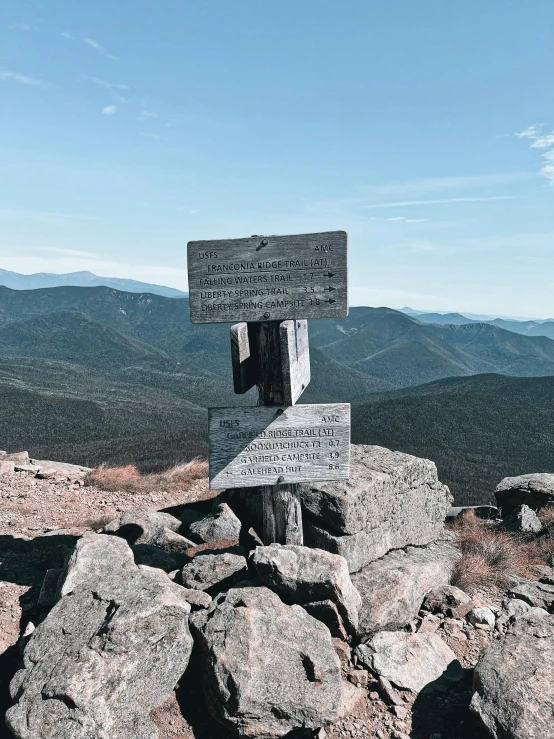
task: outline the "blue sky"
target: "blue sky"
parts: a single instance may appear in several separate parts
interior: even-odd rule
[[[554,5],[552,1],[474,0],[343,0],[283,0],[279,3],[161,0],[3,0],[0,12],[0,267],[20,272],[89,270],[104,275],[141,279],[186,289],[186,244],[188,240],[345,229],[349,232],[351,303],[380,305],[546,317],[554,315]]]

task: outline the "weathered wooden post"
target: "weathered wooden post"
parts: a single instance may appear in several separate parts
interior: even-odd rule
[[[315,480],[345,479],[349,471],[350,405],[340,404],[294,406],[310,379],[310,371],[307,318],[344,317],[348,312],[347,273],[347,241],[345,232],[214,241],[188,242],[188,261],[191,322],[198,323],[241,321],[231,327],[231,352],[235,393],[245,393],[256,384],[259,408],[209,409],[210,488],[248,487],[263,500],[263,542],[303,544],[301,508],[297,483]]]

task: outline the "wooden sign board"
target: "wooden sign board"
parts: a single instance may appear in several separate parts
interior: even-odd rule
[[[342,318],[348,316],[347,265],[347,233],[342,231],[298,235],[257,237],[211,241],[192,241],[188,243],[188,263],[190,314],[192,323],[250,322],[314,318]]]
[[[328,480],[348,479],[350,456],[350,404],[316,404],[291,406],[265,406],[245,408],[213,408],[209,410],[209,473],[211,489],[250,487]]]
[[[283,404],[288,405],[294,405],[309,383],[311,376],[307,320],[287,320],[279,323],[279,352],[283,385]],[[248,323],[242,322],[233,325],[230,330],[232,363],[234,390],[235,394],[244,394],[260,381],[255,341],[251,341],[248,328]]]

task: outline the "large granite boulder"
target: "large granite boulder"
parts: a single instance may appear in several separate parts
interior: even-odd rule
[[[370,635],[378,631],[401,629],[416,617],[426,594],[438,587],[449,583],[455,563],[460,558],[460,552],[448,542],[441,542],[420,548],[410,547],[389,553],[381,559],[371,563],[353,575],[352,580],[362,599],[362,607],[359,613],[359,633],[362,637]]]
[[[427,685],[444,676],[461,678],[462,668],[454,653],[440,636],[434,633],[412,633],[384,631],[378,633],[365,643],[358,646],[356,654],[361,662],[377,675],[388,680],[396,687],[409,690],[414,693],[418,693]]]
[[[377,446],[352,445],[350,476],[348,481],[312,483],[301,487],[302,505],[307,515],[304,530],[306,544],[341,555],[348,561],[350,571],[354,572],[382,556],[390,550],[412,545],[420,546],[430,543],[439,537],[453,499],[447,487],[438,481],[436,466],[432,461]]]
[[[512,513],[521,505],[525,505],[532,509],[537,510],[545,506],[554,504],[554,473],[534,473],[511,477],[506,477],[499,483],[495,491],[495,497],[504,517]]]
[[[554,616],[539,608],[532,608],[525,613],[514,617],[513,622],[509,624],[506,633],[488,647],[479,658],[474,675],[474,693],[470,707],[478,715],[494,739],[545,739],[553,735],[554,707]]]
[[[265,547],[257,547],[252,559],[253,565],[262,582],[287,600],[303,605],[310,603],[330,600],[335,604],[346,629],[349,633],[355,633],[358,626],[358,613],[361,606],[361,599],[351,580],[345,559],[341,557],[319,549],[312,549],[302,546],[273,544]]]
[[[298,605],[286,606],[276,594],[264,587],[247,587],[230,590],[217,598],[207,611],[199,611],[192,616],[193,634],[201,649],[206,699],[210,710],[215,718],[240,736],[249,737],[280,737],[297,728],[314,729],[335,721],[343,710],[342,688],[339,659],[334,649],[329,630]]]
[[[150,718],[150,712],[167,698],[187,666],[192,648],[192,639],[187,625],[190,607],[180,586],[172,583],[165,573],[148,567],[134,565],[132,550],[122,538],[91,534],[78,541],[61,577],[60,598],[46,618],[33,633],[24,650],[23,665],[13,678],[10,688],[15,705],[7,711],[7,725],[18,739],[157,739],[157,732]]]

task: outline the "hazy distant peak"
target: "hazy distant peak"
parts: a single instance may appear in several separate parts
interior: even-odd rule
[[[182,298],[188,294],[174,288],[146,283],[129,279],[99,276],[87,271],[82,271],[64,274],[46,273],[38,273],[26,275],[0,269],[0,284],[15,290],[24,290],[65,286],[86,287],[104,286],[126,292],[141,293],[147,292],[167,297]]]

